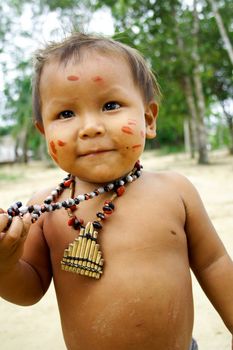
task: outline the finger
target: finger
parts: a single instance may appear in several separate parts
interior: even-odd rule
[[[10,220],[8,215],[6,214],[0,214],[0,229],[1,237],[3,237],[8,229],[11,223],[11,220]]]
[[[20,239],[21,234],[23,230],[23,222],[21,217],[14,217],[12,222],[8,230],[7,229],[7,234],[6,236],[9,240],[16,241],[19,239]]]
[[[23,230],[21,234],[21,237],[26,237],[28,233],[32,223],[31,220],[30,214],[26,214],[23,218]]]

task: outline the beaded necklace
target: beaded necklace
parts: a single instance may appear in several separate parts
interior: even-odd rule
[[[61,264],[62,270],[94,278],[99,279],[103,272],[104,259],[103,259],[99,244],[97,243],[98,231],[102,229],[101,221],[105,220],[107,217],[113,213],[115,207],[113,201],[118,197],[124,194],[125,190],[125,185],[134,181],[141,175],[141,166],[139,161],[137,161],[132,171],[127,175],[104,186],[99,187],[88,193],[81,194],[74,198],[75,188],[75,177],[69,173],[51,194],[44,200],[43,205],[39,205],[23,206],[21,202],[17,202],[10,206],[7,211],[8,217],[8,223],[5,232],[10,226],[14,216],[18,216],[23,217],[26,213],[30,213],[32,223],[35,223],[41,215],[46,212],[51,212],[63,208],[68,212],[68,225],[74,229],[79,230],[79,234],[71,244],[65,249]],[[91,199],[106,192],[113,192],[111,198],[105,201],[102,210],[96,213],[97,219],[84,225],[84,221],[72,213],[77,209],[80,202]],[[61,202],[56,201],[67,187],[70,189],[70,198]]]

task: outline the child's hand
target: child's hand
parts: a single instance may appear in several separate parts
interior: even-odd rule
[[[23,247],[31,224],[30,215],[27,215],[23,218],[18,217],[14,217],[10,227],[6,230],[8,223],[8,214],[0,214],[0,272],[6,272],[10,270],[18,261],[22,255],[23,251]]]

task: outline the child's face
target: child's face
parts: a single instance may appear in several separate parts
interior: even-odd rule
[[[71,60],[66,66],[53,61],[45,66],[41,77],[40,90],[43,126],[49,152],[59,167],[85,181],[96,183],[104,183],[123,176],[133,168],[134,164],[140,156],[144,148],[146,136],[150,138],[155,136],[156,103],[145,106],[139,89],[134,84],[130,69],[125,59],[111,55],[105,56],[95,53],[84,54],[83,58],[77,63]]]

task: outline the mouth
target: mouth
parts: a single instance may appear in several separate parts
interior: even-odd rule
[[[84,153],[79,156],[80,157],[92,157],[100,155],[103,155],[113,151],[112,149],[99,149],[95,150],[91,150]]]

